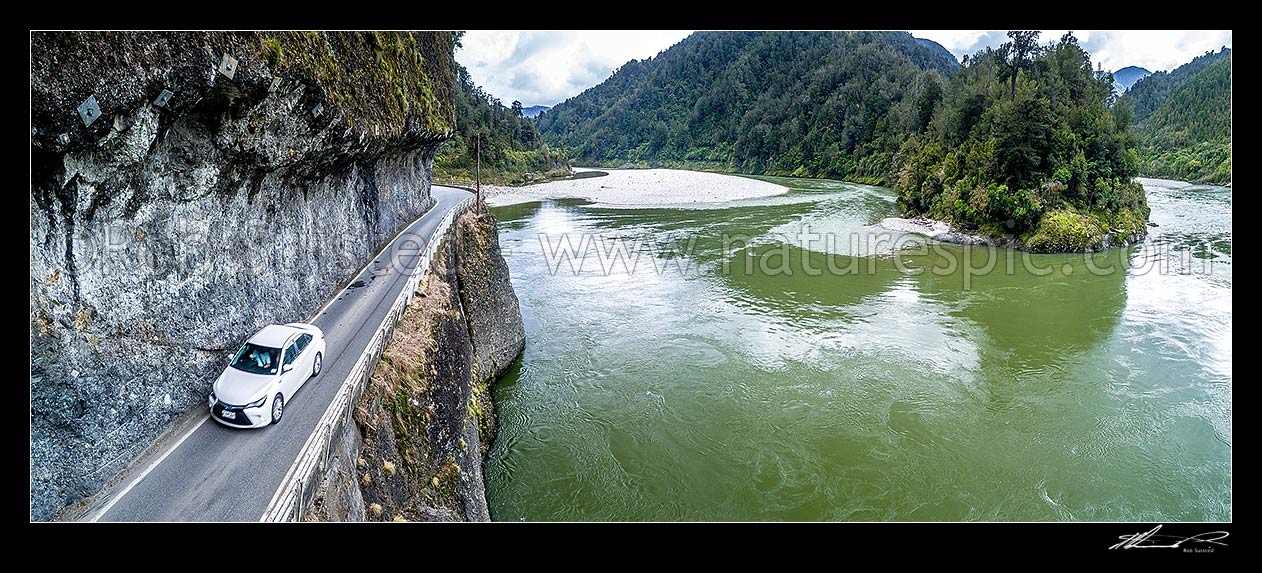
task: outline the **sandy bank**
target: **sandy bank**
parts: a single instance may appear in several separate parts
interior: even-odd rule
[[[601,169],[607,176],[555,181],[522,187],[482,186],[489,205],[496,206],[513,204],[545,199],[568,198],[580,198],[604,205],[633,206],[665,206],[723,202],[784,194],[788,191],[786,187],[750,178],[722,174],[670,169]],[[575,172],[596,171],[591,169],[575,168]]]

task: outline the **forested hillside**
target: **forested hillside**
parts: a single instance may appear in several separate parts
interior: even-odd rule
[[[501,101],[477,86],[463,66],[455,64],[455,76],[457,87],[453,99],[456,121],[455,135],[442,145],[434,161],[434,177],[437,182],[467,184],[475,178],[477,134],[481,134],[481,176],[484,183],[510,184],[517,185],[570,173],[569,163],[563,150],[549,147],[544,141],[532,120],[524,116],[520,102],[513,102],[511,107],[504,106]]]
[[[1159,72],[1136,83],[1117,104],[1134,110],[1140,154],[1140,174],[1196,182],[1228,184],[1232,181],[1231,166],[1231,49],[1224,49],[1203,55],[1169,73]]]
[[[960,66],[943,47],[903,32],[707,32],[694,34],[650,60],[628,62],[607,81],[554,107],[536,120],[547,141],[568,151],[581,162],[603,165],[685,166],[749,173],[761,173],[885,182],[891,160],[908,134],[921,131],[930,119],[946,78]]]
[[[1144,122],[1166,101],[1179,85],[1217,61],[1230,57],[1231,51],[1228,47],[1216,52],[1210,52],[1196,58],[1170,72],[1159,71],[1141,79],[1134,84],[1120,100],[1132,108],[1133,121],[1137,124]]]

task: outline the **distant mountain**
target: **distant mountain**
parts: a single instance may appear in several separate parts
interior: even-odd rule
[[[918,40],[906,32],[697,32],[651,59],[629,61],[604,82],[562,102],[536,120],[548,143],[566,148],[572,156],[589,164],[620,165],[686,166],[739,172],[847,178],[866,181],[885,181],[890,163],[909,132],[923,130],[942,94],[944,81],[960,67],[954,57],[937,43]]]
[[[946,59],[952,62],[955,62],[955,67],[959,68],[959,63],[951,52],[941,45],[932,40],[921,38],[915,38],[917,42]]]
[[[537,105],[523,108],[523,116],[529,118],[533,118],[546,111],[552,108],[550,106]]]
[[[1137,82],[1118,104],[1135,107],[1134,117],[1138,120],[1135,130],[1139,145],[1141,174],[1200,183],[1231,184],[1232,104],[1231,50],[1224,47],[1220,52],[1210,52],[1167,74],[1159,72]],[[1154,109],[1146,115],[1140,112]]]
[[[1118,93],[1126,92],[1131,86],[1144,77],[1151,75],[1152,72],[1144,68],[1133,66],[1128,66],[1113,72],[1115,91]]]

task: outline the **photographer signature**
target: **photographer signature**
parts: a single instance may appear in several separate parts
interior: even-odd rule
[[[1157,533],[1163,526],[1158,525],[1147,532],[1119,536],[1120,542],[1110,547],[1109,549],[1156,548],[1176,549],[1180,548],[1182,544],[1189,542],[1225,546],[1228,544],[1219,542],[1230,534],[1225,531],[1218,531],[1208,532],[1186,537],[1182,537],[1171,535],[1161,535]],[[1158,541],[1166,544],[1159,544]]]

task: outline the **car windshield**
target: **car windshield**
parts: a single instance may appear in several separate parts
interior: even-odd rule
[[[232,361],[231,366],[239,370],[254,374],[275,374],[279,363],[280,349],[260,346],[247,342],[240,350]]]

